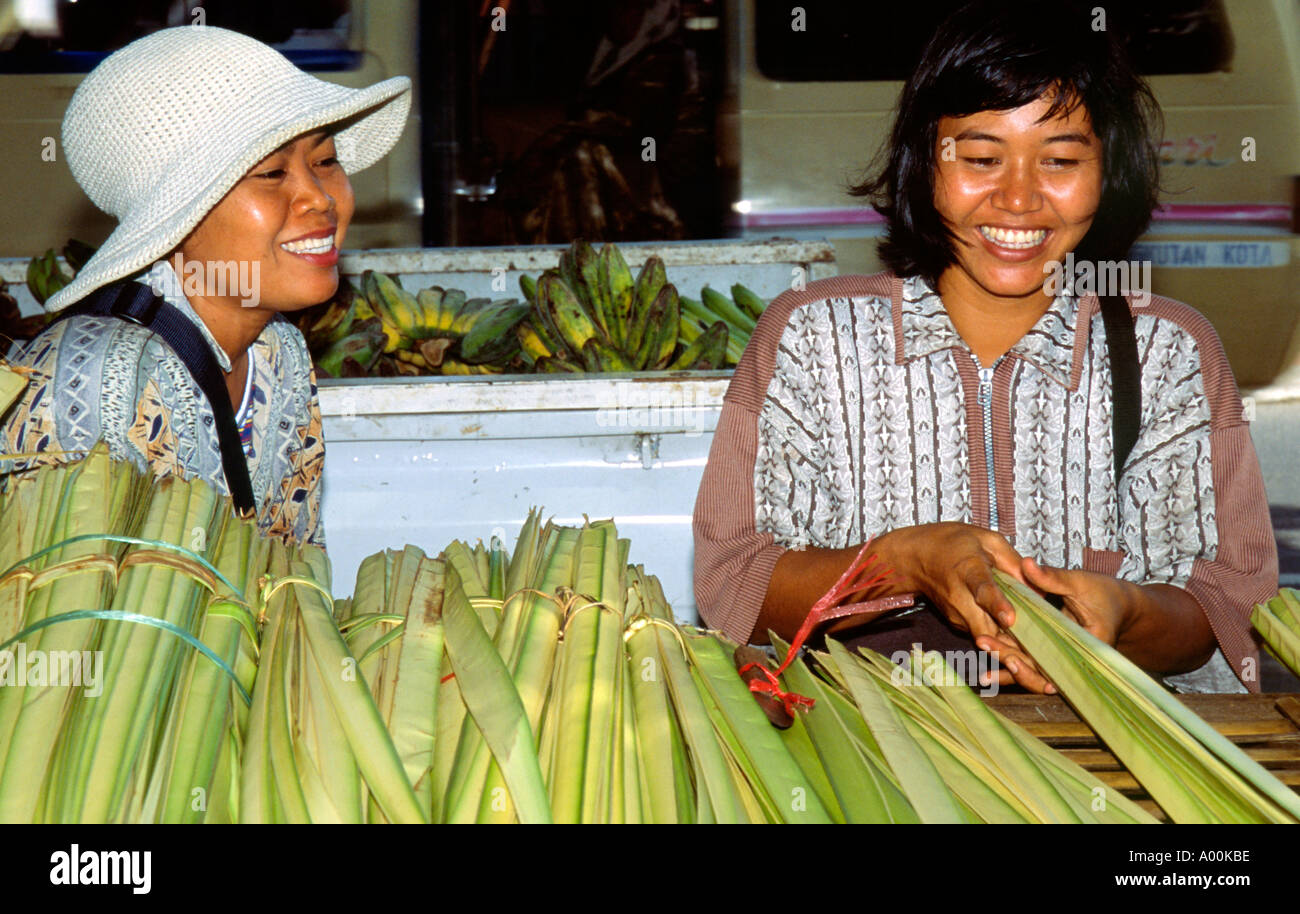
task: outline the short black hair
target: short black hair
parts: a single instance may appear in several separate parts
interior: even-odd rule
[[[1096,6],[1063,0],[976,0],[953,13],[935,32],[902,93],[891,137],[876,161],[888,154],[883,166],[849,192],[868,199],[887,221],[887,232],[878,250],[884,263],[899,276],[920,275],[932,285],[955,258],[953,234],[934,207],[937,129],[941,117],[961,117],[988,110],[1012,110],[1054,93],[1048,117],[1066,114],[1083,104],[1102,146],[1103,180],[1099,209],[1091,227],[1074,252],[1078,260],[1124,260],[1134,241],[1146,230],[1159,197],[1158,140],[1164,125],[1154,94],[1130,61],[1125,45],[1116,32],[1097,28]]]

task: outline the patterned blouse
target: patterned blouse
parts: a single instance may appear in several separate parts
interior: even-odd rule
[[[843,548],[894,528],[951,520],[998,530],[1020,554],[1050,565],[1102,572],[1137,583],[1163,582],[1186,589],[1203,608],[1221,648],[1202,669],[1166,680],[1191,691],[1258,690],[1257,651],[1248,618],[1253,605],[1277,592],[1277,555],[1262,478],[1233,374],[1211,325],[1189,306],[1158,296],[1133,310],[1143,389],[1139,435],[1117,485],[1114,479],[1109,358],[1097,298],[1059,295],[1033,328],[992,366],[981,366],[951,322],[939,297],[923,280],[882,274],[825,279],[783,294],[765,311],[728,389],[695,509],[695,582],[698,607],[708,623],[743,641],[751,637],[775,562],[785,550],[811,547]]]
[[[0,423],[0,486],[8,474],[76,459],[102,439],[114,458],[130,460],[159,478],[172,474],[209,480],[222,494],[228,494],[213,414],[207,398],[169,346],[148,329],[120,319],[78,315],[59,320],[10,358],[12,362],[32,369],[27,390]],[[249,349],[249,381],[239,422],[261,530],[267,534],[289,540],[324,545],[321,504],[324,444],[314,371],[302,333],[278,315],[270,321]],[[198,326],[224,372],[231,370],[230,360],[185,298],[170,263],[159,261],[141,278]]]

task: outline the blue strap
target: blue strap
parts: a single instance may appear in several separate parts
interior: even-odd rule
[[[214,416],[225,476],[235,507],[242,517],[255,516],[255,502],[245,456],[222,372],[208,343],[194,323],[147,286],[135,281],[123,281],[102,287],[58,315],[55,320],[74,314],[120,318],[147,328],[162,338],[181,360],[208,400]]]

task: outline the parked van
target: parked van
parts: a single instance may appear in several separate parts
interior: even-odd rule
[[[98,244],[116,223],[92,205],[61,158],[61,123],[68,104],[81,79],[113,50],[164,25],[193,25],[203,8],[196,4],[171,4],[173,20],[157,21],[154,16],[163,3],[129,2],[48,4],[59,9],[69,49],[44,50],[40,41],[29,38],[0,53],[0,160],[5,163],[0,189],[0,257],[27,257],[51,248],[59,249],[71,236]],[[276,32],[275,38],[263,38],[300,67],[319,77],[349,87],[363,87],[395,75],[410,75],[418,96],[417,0],[332,0],[314,11],[295,3],[257,13],[256,26]],[[358,208],[348,235],[348,248],[419,246],[421,238],[420,110],[418,97],[412,101],[411,118],[397,146],[377,164],[352,178]]]
[[[1097,2],[1105,27],[1128,29],[1136,57],[1163,109],[1162,183],[1172,191],[1131,257],[1152,262],[1153,291],[1191,304],[1214,323],[1242,387],[1266,385],[1300,357],[1300,237],[1297,224],[1300,190],[1300,5],[1296,0],[1128,0],[1121,4]],[[875,247],[884,225],[876,212],[846,193],[886,141],[902,86],[936,24],[961,1],[894,4],[805,0],[798,5],[770,0],[728,0],[730,88],[723,122],[726,165],[739,177],[734,223],[744,237],[788,236],[833,239],[841,272],[874,272],[882,269]]]

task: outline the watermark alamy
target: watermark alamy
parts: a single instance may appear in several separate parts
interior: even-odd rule
[[[1132,307],[1144,307],[1150,303],[1152,284],[1151,280],[1152,264],[1151,260],[1131,261],[1102,261],[1078,260],[1071,251],[1066,256],[1064,263],[1053,260],[1044,264],[1043,271],[1046,276],[1043,292],[1054,297],[1062,293],[1073,296],[1088,296],[1129,295]]]
[[[0,650],[0,686],[25,687],[82,687],[86,698],[96,698],[103,692],[103,651],[28,650],[25,643],[19,642],[16,648]]]
[[[896,665],[891,674],[891,684],[897,687],[914,686],[964,686],[972,681],[971,673],[976,673],[974,681],[982,684],[978,691],[981,696],[992,696],[998,694],[999,688],[998,672],[999,666],[997,658],[987,652],[976,650],[948,651],[944,652],[930,651],[920,653],[915,645],[912,651],[898,650],[891,653],[890,660]],[[909,663],[915,654],[919,654],[919,670]]]
[[[614,405],[599,408],[596,412],[596,424],[602,428],[625,428],[644,431],[681,429],[687,437],[699,436],[705,429],[705,419],[712,412],[716,412],[716,401],[685,385],[638,384],[630,383],[617,383]]]
[[[185,258],[178,254],[179,270],[176,262],[172,262],[184,295],[188,298],[204,296],[227,297],[239,297],[243,307],[256,307],[260,302],[260,262],[240,260],[218,261],[202,261]],[[165,295],[166,290],[159,278],[154,277],[149,280],[151,287],[157,295]]]

